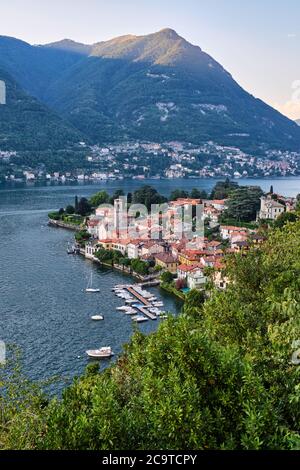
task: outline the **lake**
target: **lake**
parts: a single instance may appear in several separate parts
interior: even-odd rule
[[[118,181],[94,184],[21,185],[0,186],[0,325],[0,339],[9,344],[15,344],[21,349],[24,372],[34,379],[44,379],[57,375],[67,379],[81,374],[88,363],[84,350],[110,345],[116,354],[121,353],[123,344],[129,341],[133,331],[132,319],[116,311],[116,307],[122,305],[122,301],[113,295],[111,290],[114,285],[133,281],[130,277],[116,271],[99,267],[79,256],[67,256],[66,251],[68,242],[72,240],[73,234],[65,230],[52,228],[47,225],[47,212],[74,202],[75,195],[88,197],[100,189],[105,189],[111,193],[120,187],[125,191],[132,191],[143,184],[148,183],[156,187],[162,194],[167,195],[174,189],[180,188],[189,190],[194,187],[210,190],[215,183],[214,179],[184,180]],[[272,183],[275,191],[285,195],[294,196],[300,192],[300,178],[279,178],[260,180],[239,180],[239,184],[257,184],[267,191]],[[181,310],[181,302],[157,288],[153,288],[154,294],[163,299],[166,309],[175,314]],[[84,291],[92,270],[95,285],[101,289],[101,293],[88,295]],[[147,322],[138,326],[145,334],[155,330],[161,320]],[[92,322],[89,316],[100,313],[105,316],[104,322]],[[54,386],[56,392],[60,389],[61,383]],[[110,361],[105,361],[101,367],[105,367]]]

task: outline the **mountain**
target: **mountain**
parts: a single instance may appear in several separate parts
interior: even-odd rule
[[[7,73],[0,70],[0,80],[5,82],[6,94],[6,105],[0,104],[0,150],[15,150],[23,153],[23,158],[22,162],[37,163],[42,162],[53,163],[53,161],[58,159],[71,162],[83,158],[75,145],[83,138],[78,130],[74,128],[46,106],[22,90],[21,88]]]
[[[66,71],[47,91],[46,102],[95,141],[109,141],[129,139],[140,139],[156,141],[181,140],[196,143],[213,140],[221,144],[235,145],[248,150],[256,150],[263,146],[295,149],[300,150],[300,129],[291,121],[261,101],[244,91],[224,68],[198,47],[190,44],[171,29],[165,29],[159,32],[145,36],[124,36],[92,45],[89,56]]]
[[[49,85],[57,80],[65,71],[70,69],[73,65],[82,60],[82,55],[75,52],[48,46],[33,46],[21,40],[4,36],[0,36],[0,69],[11,75],[25,91],[39,99],[44,101],[44,96]]]
[[[85,56],[90,54],[91,50],[92,50],[92,46],[76,42],[70,39],[65,39],[60,41],[52,43],[47,44],[41,47],[57,50],[68,52],[69,52]]]
[[[6,73],[0,71],[0,80],[5,82],[6,88],[6,104],[0,106],[0,148],[20,150],[25,149],[34,151],[42,149],[60,149],[73,145],[80,140],[81,134],[69,124],[64,121],[55,113],[37,100],[24,92],[14,80]]]
[[[0,68],[9,73],[22,89],[61,116],[66,127],[66,121],[80,131],[84,138],[96,143],[107,143],[132,139],[156,141],[178,140],[199,144],[210,140],[223,145],[236,146],[251,152],[262,152],[269,148],[300,150],[300,130],[297,124],[243,90],[227,71],[216,61],[197,46],[192,45],[169,28],[144,36],[128,35],[90,45],[78,43],[68,39],[42,46],[34,46],[14,38],[0,37]]]

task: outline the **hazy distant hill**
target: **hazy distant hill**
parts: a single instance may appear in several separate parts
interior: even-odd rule
[[[48,44],[40,47],[51,49],[54,50],[58,50],[66,52],[69,52],[81,55],[87,55],[91,54],[92,46],[76,42],[70,39],[65,39],[60,41]]]
[[[158,141],[179,140],[199,143],[210,140],[223,144],[239,146],[244,149],[256,151],[266,147],[300,150],[300,131],[299,126],[241,88],[224,68],[198,47],[192,45],[168,28],[146,36],[124,36],[92,45],[86,45],[67,40],[41,46],[33,46],[12,38],[0,37],[0,68],[10,73],[23,89],[51,108],[93,142],[104,142],[134,139]]]

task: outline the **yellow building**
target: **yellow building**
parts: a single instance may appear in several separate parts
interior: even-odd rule
[[[177,261],[171,254],[167,253],[160,253],[156,255],[155,256],[155,262],[157,266],[161,266],[164,270],[171,272],[174,275],[177,271],[177,267],[178,263]]]

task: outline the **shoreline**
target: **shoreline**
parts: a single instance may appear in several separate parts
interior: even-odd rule
[[[88,260],[92,261],[92,262],[104,267],[114,269],[139,281],[143,286],[156,287],[160,288],[171,295],[173,295],[178,299],[184,302],[184,294],[179,292],[175,294],[174,290],[163,284],[159,279],[154,276],[148,276],[144,277],[137,273],[123,266],[117,264],[113,264],[102,262],[96,257],[91,255],[87,256],[84,249],[80,248],[78,254]],[[80,227],[65,223],[61,221],[57,221],[49,219],[48,225],[57,228],[62,228],[67,230],[78,231],[80,230]]]
[[[48,225],[53,226],[57,228],[62,228],[68,230],[74,231],[76,232],[81,230],[80,226],[75,225],[66,223],[60,220],[56,220],[48,218]]]
[[[161,287],[161,283],[159,279],[158,279],[154,276],[148,276],[144,277],[137,273],[127,268],[117,264],[113,264],[107,263],[100,261],[97,257],[93,256],[86,256],[85,251],[86,250],[80,249],[79,251],[79,255],[83,256],[84,258],[102,266],[113,269],[115,269],[120,272],[124,274],[132,277],[139,281],[140,281],[141,284],[151,286],[156,286]]]

